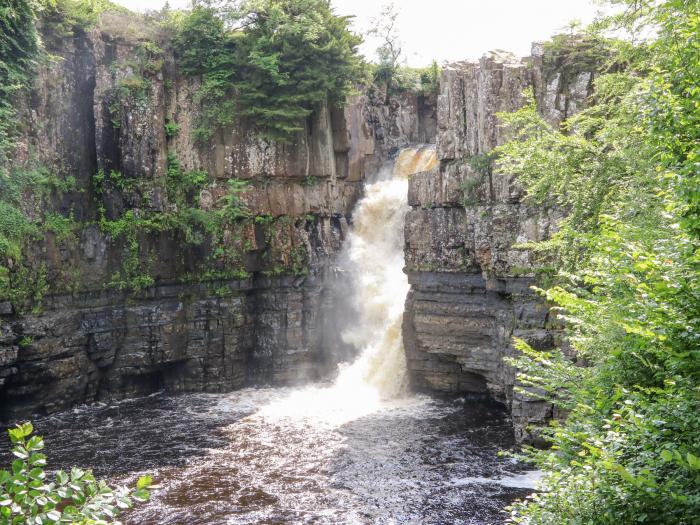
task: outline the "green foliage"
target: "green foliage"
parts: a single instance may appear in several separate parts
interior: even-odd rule
[[[17,312],[22,313],[28,310],[33,312],[37,312],[41,310],[43,299],[50,287],[47,276],[46,266],[43,262],[37,269],[23,264],[17,266],[10,269],[6,266],[0,267],[0,286],[2,286],[2,297],[10,302],[14,305]]]
[[[465,177],[461,184],[461,189],[463,196],[463,203],[465,207],[469,207],[479,203],[479,200],[475,194],[476,191],[484,185],[491,176],[495,153],[481,154],[471,156],[466,159],[466,163],[473,171],[475,176]]]
[[[474,178],[465,178],[461,184],[460,188],[463,195],[462,203],[465,208],[473,206],[479,203],[478,197],[476,199],[475,192],[484,184],[484,179],[481,175]]]
[[[56,39],[74,34],[76,30],[85,30],[95,23],[99,14],[108,9],[125,10],[106,0],[5,0],[0,7],[0,87],[0,176],[5,176],[8,162],[7,156],[15,146],[16,124],[16,101],[30,86],[36,62],[42,55],[42,47],[37,28],[38,18],[49,45]]]
[[[318,105],[328,99],[335,103],[342,104],[360,75],[360,62],[356,49],[362,40],[348,30],[348,18],[335,16],[326,0],[247,0],[220,15],[213,8],[198,6],[182,21],[175,38],[175,46],[183,73],[202,76],[202,84],[197,95],[202,106],[200,127],[194,132],[199,139],[207,140],[218,127],[228,125],[238,118],[244,118],[259,131],[264,138],[284,142],[291,140],[295,133],[304,129],[304,121]]]
[[[76,240],[76,232],[80,225],[80,224],[76,222],[72,216],[66,217],[56,213],[48,213],[44,219],[44,227],[45,231],[50,232],[55,235],[56,239],[60,242],[68,240]]]
[[[270,215],[256,215],[254,219],[255,224],[265,225],[269,225],[274,221],[274,217]]]
[[[118,92],[120,97],[124,99],[129,98],[143,100],[146,95],[146,90],[148,86],[148,82],[142,77],[136,74],[133,74],[122,79],[118,83]]]
[[[52,232],[59,242],[69,241],[75,238],[74,233],[76,225],[71,217],[65,217],[50,211],[50,203],[52,198],[75,189],[75,179],[71,177],[61,177],[40,166],[22,169],[15,169],[6,176],[0,176],[0,297],[6,300],[10,300],[18,306],[29,301],[37,306],[48,289],[45,268],[30,268],[24,257],[24,251],[29,242],[42,239],[44,232]]]
[[[205,281],[210,271],[222,275],[248,275],[242,267],[240,248],[236,243],[240,239],[237,232],[250,215],[242,199],[242,194],[247,190],[248,182],[232,178],[226,182],[226,190],[212,209],[203,209],[200,205],[200,194],[209,183],[208,173],[200,170],[184,170],[175,152],[169,152],[167,159],[166,188],[169,206],[164,211],[129,209],[116,218],[106,218],[104,206],[98,204],[101,210],[100,229],[122,248],[121,267],[107,286],[137,294],[155,283],[150,271],[153,256],[143,251],[144,240],[148,235],[168,233],[183,241],[185,246],[208,244],[213,253],[211,259],[202,261],[202,270],[198,275]],[[92,178],[96,197],[101,198],[106,191],[131,192],[138,188],[138,180],[124,178],[119,172],[111,171],[108,176],[101,170]],[[226,267],[226,271],[206,267],[210,264]]]
[[[173,227],[184,234],[186,242],[190,244],[199,244],[203,243],[207,234],[212,235],[219,233],[219,222],[215,212],[211,212],[200,209],[198,200],[201,191],[209,181],[208,172],[198,170],[184,171],[174,153],[169,152],[167,162],[167,189],[169,202],[174,206],[174,210],[169,213]]]
[[[16,131],[15,108],[13,101],[29,85],[33,66],[39,50],[38,39],[34,23],[38,6],[35,2],[28,0],[6,0],[0,8],[0,83],[0,177],[6,177],[7,156],[14,146],[14,138]]]
[[[22,245],[25,239],[38,235],[39,231],[35,224],[31,223],[18,207],[5,201],[0,201],[0,251],[4,257],[18,260],[21,256]]]
[[[499,115],[514,140],[496,150],[502,157],[499,162],[504,170],[517,174],[528,189],[528,198],[534,204],[555,204],[569,212],[560,233],[549,247],[558,249],[557,255],[568,270],[576,268],[590,252],[585,246],[589,239],[588,233],[596,231],[600,222],[600,215],[607,210],[615,217],[625,221],[627,215],[637,215],[640,219],[654,217],[652,210],[660,204],[652,189],[656,182],[653,177],[639,177],[639,172],[648,173],[653,170],[652,154],[645,140],[645,131],[638,121],[641,80],[632,74],[612,73],[599,78],[596,83],[596,104],[572,117],[562,125],[562,130],[553,128],[539,115],[534,100],[516,113]],[[648,194],[650,198],[639,200],[638,194]]]
[[[558,206],[569,213],[559,232],[544,248],[561,269],[555,286],[540,292],[557,307],[566,324],[568,340],[574,351],[536,351],[520,341],[515,344],[522,354],[509,362],[519,368],[522,393],[541,396],[559,405],[569,417],[543,431],[553,448],[527,453],[546,472],[541,491],[512,508],[511,522],[533,524],[696,524],[700,507],[700,311],[697,220],[694,197],[696,187],[700,96],[698,89],[700,2],[669,0],[661,2],[616,2],[628,6],[623,14],[599,23],[599,28],[622,22],[629,33],[653,26],[657,38],[629,49],[630,43],[612,43],[627,59],[627,71],[612,71],[597,80],[594,104],[565,123],[562,130],[553,129],[538,115],[534,104],[503,118],[514,140],[499,149],[501,167],[520,176],[532,203]]]
[[[57,42],[62,38],[69,37],[79,32],[85,32],[96,24],[100,14],[106,11],[118,11],[125,12],[126,9],[108,0],[38,0],[43,8],[41,19],[44,33]]]
[[[430,66],[421,70],[420,73],[421,93],[425,95],[431,95],[435,96],[438,94],[440,85],[440,68],[436,60],[433,60]]]
[[[121,128],[124,108],[131,106],[144,107],[152,91],[152,80],[161,70],[164,64],[163,51],[159,45],[152,41],[148,40],[139,43],[136,52],[136,59],[115,61],[111,64],[110,69],[116,85],[108,106],[111,116],[112,126],[116,129]],[[166,124],[166,135],[173,136],[177,131],[177,126],[173,124]]]
[[[440,69],[435,60],[432,65],[426,68],[414,68],[406,66],[397,67],[394,72],[392,81],[388,83],[388,92],[412,92],[422,96],[436,96],[439,90],[439,83]]]
[[[144,74],[155,75],[162,70],[164,63],[163,55],[164,51],[159,45],[151,41],[145,41],[140,43],[137,54]]]
[[[653,3],[647,2],[642,3],[650,10],[649,15],[640,14],[642,22],[660,27],[660,35],[651,47],[651,68],[654,72],[653,81],[649,90],[647,110],[644,116],[651,127],[654,148],[660,163],[666,170],[666,176],[672,178],[674,189],[683,205],[681,212],[683,225],[696,239],[700,238],[700,146],[700,46],[700,2],[696,0],[664,1],[658,9],[653,9]]]
[[[30,85],[33,63],[43,55],[35,27],[39,27],[47,49],[68,37],[87,31],[100,18],[118,24],[124,21],[115,12],[123,10],[104,0],[41,0],[36,3],[16,1],[0,8],[3,30],[0,36],[0,74],[4,80],[0,86],[0,296],[13,302],[18,310],[40,306],[44,294],[68,285],[55,278],[71,271],[49,265],[48,269],[29,256],[41,244],[61,243],[61,249],[74,250],[82,224],[76,223],[70,210],[55,211],[62,193],[76,190],[75,179],[31,166],[5,173],[4,159],[14,146],[15,99]],[[93,194],[97,199],[100,227],[123,252],[122,266],[112,279],[109,286],[138,292],[155,282],[150,270],[153,254],[143,252],[148,240],[159,234],[171,235],[186,246],[203,245],[213,256],[203,262],[202,276],[208,271],[243,275],[242,252],[251,241],[241,241],[245,226],[251,222],[242,197],[246,184],[240,180],[227,181],[225,189],[209,180],[207,172],[182,169],[175,153],[169,155],[165,188],[168,197],[160,210],[150,208],[151,182],[128,177],[116,170],[100,171],[93,176]],[[247,61],[248,78],[234,68],[219,69],[225,75],[235,71],[235,77],[228,78],[222,100],[243,100],[235,94],[249,92],[241,83],[254,79],[252,89],[261,90],[285,107],[303,108],[304,116],[324,96],[343,98],[352,83],[350,76],[359,62],[353,51],[358,40],[347,31],[347,20],[334,16],[328,7],[314,10],[324,2],[308,1],[298,2],[248,2],[239,10],[215,16],[222,32],[218,41],[240,63]],[[114,127],[121,127],[125,105],[138,110],[150,94],[151,81],[163,68],[163,51],[159,33],[151,32],[138,39],[135,59],[117,61],[110,66],[116,88],[109,102]],[[267,82],[254,50],[270,52],[279,62],[277,84]],[[210,63],[195,50],[198,73],[212,81],[222,62]],[[216,201],[203,208],[199,195],[207,185]],[[166,121],[165,135],[172,139],[180,130],[176,122]],[[235,118],[244,117],[251,108],[241,103],[236,109]],[[182,20],[196,23],[196,14],[213,11],[197,9]],[[244,30],[231,28],[236,20],[248,28]],[[284,126],[284,118],[275,116],[274,121]],[[119,215],[107,218],[106,208]],[[226,116],[215,107],[217,118]],[[248,47],[231,46],[240,41]],[[278,43],[276,35],[285,35]],[[298,98],[296,90],[304,90]]]
[[[219,216],[224,223],[232,222],[249,217],[249,213],[242,200],[241,194],[245,192],[248,185],[247,181],[236,179],[229,179],[227,182],[227,191],[222,200],[222,206],[219,212]]]
[[[377,63],[374,72],[374,77],[375,81],[385,83],[390,86],[396,78],[400,68],[400,62],[402,51],[402,44],[399,37],[397,26],[398,13],[393,3],[387,3],[382,9],[378,18],[374,19],[369,34],[378,38],[380,42],[380,44],[376,51],[377,55]]]
[[[103,217],[100,220],[100,227],[102,231],[109,235],[112,241],[122,241],[123,253],[120,271],[113,276],[108,286],[120,290],[128,290],[137,294],[154,284],[154,280],[145,270],[145,265],[141,258],[140,239],[141,234],[152,231],[160,231],[163,227],[163,223],[157,219],[147,218],[142,218],[132,210],[127,210],[119,219],[109,220]]]
[[[368,68],[372,81],[377,84],[385,84],[389,95],[403,92],[414,93],[421,96],[437,96],[439,89],[439,84],[440,68],[434,60],[432,65],[426,68],[417,68],[399,65],[392,69],[390,75],[377,64],[370,64]]]
[[[439,88],[439,81],[440,69],[435,59],[428,68],[415,68],[402,65],[402,45],[397,26],[398,11],[393,3],[389,2],[382,9],[379,16],[373,20],[368,34],[378,39],[380,44],[376,51],[376,63],[369,66],[372,79],[375,83],[387,85],[387,93],[406,91],[413,92],[422,95],[436,95]]]
[[[8,430],[14,457],[10,470],[0,470],[0,523],[25,525],[63,523],[105,525],[115,522],[116,517],[135,503],[145,502],[149,499],[152,480],[150,476],[140,477],[135,488],[130,491],[125,488],[112,489],[105,482],[96,480],[91,471],[75,467],[69,473],[61,470],[51,475],[46,472],[47,458],[43,453],[44,441],[40,436],[32,435],[34,430],[30,422]]]
[[[165,132],[167,138],[171,138],[177,135],[180,129],[180,127],[177,123],[171,122],[166,122],[164,126]]]
[[[611,42],[594,34],[571,34],[567,35],[556,35],[549,41],[545,43],[544,72],[547,80],[551,80],[554,75],[560,75],[562,81],[560,87],[565,90],[576,80],[576,76],[582,72],[594,72],[610,67],[609,63],[613,55],[613,51]]]
[[[167,186],[169,201],[181,207],[183,207],[190,203],[197,197],[208,181],[209,177],[207,172],[198,170],[187,171],[183,171],[176,154],[169,151],[167,159]]]
[[[309,269],[308,254],[304,246],[296,246],[292,248],[290,255],[291,259],[291,270],[294,276],[307,276],[309,273]]]
[[[301,181],[301,185],[304,187],[313,187],[320,183],[318,177],[311,175],[312,176],[307,176]]]
[[[492,152],[485,154],[478,154],[470,156],[466,159],[466,163],[477,173],[486,177],[491,176],[495,154]]]

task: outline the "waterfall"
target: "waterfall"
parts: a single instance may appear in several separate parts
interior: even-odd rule
[[[213,524],[288,523],[292,524],[321,523],[355,524],[384,523],[500,523],[502,503],[523,495],[523,487],[531,486],[536,473],[522,473],[518,465],[497,459],[496,450],[512,446],[510,422],[497,410],[461,400],[441,400],[405,391],[407,375],[400,327],[408,284],[403,272],[404,220],[408,209],[407,180],[415,173],[431,169],[436,163],[434,150],[408,149],[367,180],[365,195],[354,210],[354,220],[342,250],[342,295],[354,304],[340,307],[348,320],[343,336],[357,351],[357,359],[341,367],[335,382],[287,388],[249,388],[226,394],[161,395],[75,410],[41,422],[41,428],[52,427],[64,459],[94,460],[96,450],[118,483],[133,481],[136,472],[146,467],[160,484],[149,505],[128,514],[130,524],[208,523]],[[92,429],[76,444],[75,428]]]
[[[360,351],[359,357],[351,365],[342,367],[334,387],[349,392],[360,388],[372,388],[381,399],[394,398],[402,393],[406,386],[406,365],[402,337],[402,320],[406,295],[409,289],[408,279],[404,272],[404,220],[409,208],[407,201],[409,175],[433,168],[437,162],[434,148],[408,148],[401,151],[397,158],[366,186],[364,198],[356,206],[353,225],[345,247],[350,266],[352,286],[355,292],[356,309],[359,313],[358,325],[348,328],[343,334],[343,339],[352,344]]]
[[[404,272],[404,220],[409,208],[407,201],[408,177],[415,173],[432,169],[437,163],[434,147],[417,147],[402,150],[395,160],[389,163],[367,182],[364,195],[353,212],[353,223],[341,257],[350,277],[354,306],[357,313],[352,326],[348,326],[342,333],[343,340],[357,348],[358,356],[353,363],[340,365],[339,374],[333,385],[327,388],[312,387],[295,392],[286,399],[267,406],[261,411],[266,415],[311,418],[336,425],[372,413],[378,409],[382,402],[398,398],[405,392],[407,375],[402,336],[402,321],[405,299],[409,289],[408,279]]]

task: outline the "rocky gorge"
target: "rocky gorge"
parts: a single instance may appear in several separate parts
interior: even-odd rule
[[[41,66],[31,94],[18,105],[23,126],[16,164],[38,165],[72,184],[54,187],[45,201],[27,192],[22,198],[28,213],[45,204],[80,223],[71,236],[48,233],[31,244],[22,280],[46,291],[1,303],[0,416],[7,421],[33,414],[48,414],[81,404],[139,396],[156,392],[226,392],[248,385],[289,385],[327,377],[347,354],[336,334],[333,288],[335,262],[367,177],[409,145],[434,145],[436,158],[431,169],[407,166],[409,210],[405,227],[405,268],[411,287],[404,312],[403,337],[411,386],[416,390],[495,399],[509,407],[518,440],[536,439],[526,428],[554,416],[552,407],[514,392],[515,372],[502,358],[514,355],[513,335],[538,348],[554,347],[561,335],[545,303],[529,288],[538,277],[531,255],[517,245],[547,238],[555,229],[561,210],[531,208],[517,182],[488,154],[506,139],[496,114],[522,107],[530,88],[542,114],[556,124],[583,106],[592,89],[594,69],[558,71],[542,45],[534,45],[532,56],[524,59],[496,52],[475,63],[455,63],[442,69],[438,96],[405,91],[387,94],[385,86],[366,88],[341,107],[321,104],[291,143],[277,144],[254,137],[242,122],[219,131],[205,141],[194,140],[197,80],[183,76],[166,39],[135,19],[125,25],[122,14],[106,14],[92,30],[49,43],[55,55]],[[246,183],[238,198],[246,217],[217,241],[190,242],[182,232],[157,227],[126,234],[100,227],[101,222],[128,217],[165,220],[180,204],[166,186],[173,173],[206,173],[206,183],[196,197],[198,209],[211,210],[225,195],[230,180]]]
[[[292,144],[278,145],[260,140],[238,125],[222,131],[205,144],[193,140],[196,82],[179,75],[171,50],[143,59],[144,44],[158,38],[145,23],[106,13],[98,28],[52,44],[59,53],[40,68],[35,88],[19,110],[28,123],[19,146],[19,162],[39,165],[74,183],[66,192],[51,191],[50,205],[82,222],[75,234],[63,239],[50,233],[31,245],[27,284],[51,283],[40,305],[3,303],[0,361],[0,404],[3,419],[51,412],[84,403],[147,394],[158,390],[220,392],[251,384],[287,384],[320,378],[338,358],[330,350],[333,315],[325,281],[333,278],[331,270],[367,172],[375,169],[404,145],[431,141],[435,126],[434,107],[409,94],[383,99],[379,95],[359,94],[343,108],[319,107]],[[172,231],[145,231],[126,241],[99,229],[100,213],[111,219],[130,209],[135,216],[164,215],[177,204],[169,201],[166,186],[174,162],[180,171],[201,170],[210,181],[197,199],[205,211],[226,193],[226,180],[246,181],[249,187],[240,196],[247,218],[218,245],[190,244]],[[149,285],[137,293],[120,287],[125,258],[133,257],[132,274],[148,276]],[[205,267],[216,249],[227,252],[217,266]],[[26,208],[36,207],[39,199],[30,194],[24,197]],[[166,135],[166,122],[178,127],[177,135]],[[128,91],[129,82],[143,82],[136,93]],[[104,188],[96,187],[97,173]],[[133,34],[120,34],[126,26]]]

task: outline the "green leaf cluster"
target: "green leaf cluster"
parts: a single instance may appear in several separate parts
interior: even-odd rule
[[[130,491],[126,488],[111,488],[105,482],[96,480],[91,471],[75,467],[69,472],[60,470],[52,474],[46,473],[47,457],[43,452],[44,442],[40,436],[32,435],[34,430],[31,423],[24,423],[8,430],[14,459],[9,470],[0,470],[0,524],[15,525],[83,524],[106,525],[114,522],[122,512],[137,503],[148,501],[153,478],[145,475],[139,479],[135,488]]]
[[[23,251],[28,241],[40,238],[46,232],[54,233],[62,242],[70,238],[75,225],[71,217],[54,213],[46,206],[53,192],[64,193],[74,189],[75,181],[73,177],[64,177],[29,163],[23,167],[10,168],[9,157],[15,148],[18,136],[17,121],[17,108],[31,85],[37,63],[48,58],[38,32],[46,35],[49,40],[57,35],[69,35],[85,29],[95,22],[99,13],[116,6],[104,0],[9,0],[0,6],[0,297],[20,304],[28,300],[38,304],[47,287],[45,269],[33,269],[23,263]]]
[[[218,267],[225,267],[237,275],[244,273],[240,252],[235,246],[236,232],[250,215],[241,196],[247,190],[248,182],[237,179],[228,179],[225,190],[211,209],[201,208],[200,197],[202,190],[211,186],[208,172],[199,170],[184,170],[175,152],[170,151],[167,158],[166,189],[169,205],[165,210],[127,209],[117,217],[108,218],[104,207],[100,202],[100,229],[109,236],[112,242],[120,243],[122,248],[121,268],[111,279],[110,287],[137,293],[153,285],[155,281],[149,270],[152,261],[150,255],[143,250],[143,237],[151,234],[170,233],[186,246],[209,244],[213,253],[213,260],[202,261],[202,267],[212,264]],[[92,178],[96,196],[100,199],[108,192],[140,192],[137,180],[124,178],[119,172],[111,171],[108,175],[101,171]]]
[[[62,39],[86,32],[97,23],[101,13],[109,11],[127,12],[125,8],[107,0],[36,0],[37,4],[41,6],[41,25],[42,33],[45,37],[44,42],[50,50],[60,45]]]
[[[40,303],[47,288],[46,281],[45,268],[32,269],[25,258],[25,250],[30,242],[39,240],[48,233],[53,234],[59,242],[68,242],[74,240],[78,225],[70,214],[66,215],[54,212],[49,204],[52,197],[75,190],[75,179],[71,177],[63,177],[40,166],[30,168],[15,169],[4,175],[0,175],[0,297],[10,300],[18,305],[30,301],[36,305]]]
[[[6,177],[7,156],[14,146],[14,139],[16,131],[15,110],[14,99],[24,90],[28,87],[31,79],[31,73],[39,52],[39,41],[35,26],[35,21],[39,4],[29,0],[6,0],[0,7],[0,76],[0,176]]]
[[[50,48],[54,40],[73,35],[77,31],[84,31],[97,22],[98,15],[106,10],[125,10],[107,0],[5,0],[0,6],[0,175],[5,175],[8,162],[7,156],[15,146],[16,132],[16,110],[18,97],[30,87],[37,62],[46,57],[43,43]],[[42,45],[38,26],[45,38]]]
[[[429,67],[422,68],[418,68],[406,66],[397,66],[387,70],[380,64],[368,64],[367,68],[371,80],[375,85],[380,84],[385,84],[388,95],[399,93],[413,93],[424,97],[437,96],[439,89],[439,81],[441,69],[435,60],[434,60]]]

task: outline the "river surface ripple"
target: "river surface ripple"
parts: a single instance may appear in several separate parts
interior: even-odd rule
[[[347,412],[319,414],[318,407],[288,415],[290,403],[331,406],[324,396],[333,390],[317,386],[304,388],[247,389],[229,394],[158,395],[107,405],[86,407],[36,420],[35,427],[45,437],[50,468],[91,467],[97,475],[114,483],[132,483],[139,474],[152,473],[160,486],[149,503],[125,514],[122,523],[134,525],[177,524],[494,524],[504,522],[503,506],[532,491],[532,477],[508,459],[498,459],[497,451],[513,445],[509,422],[498,407],[470,402],[415,396],[380,403],[368,414]]]

